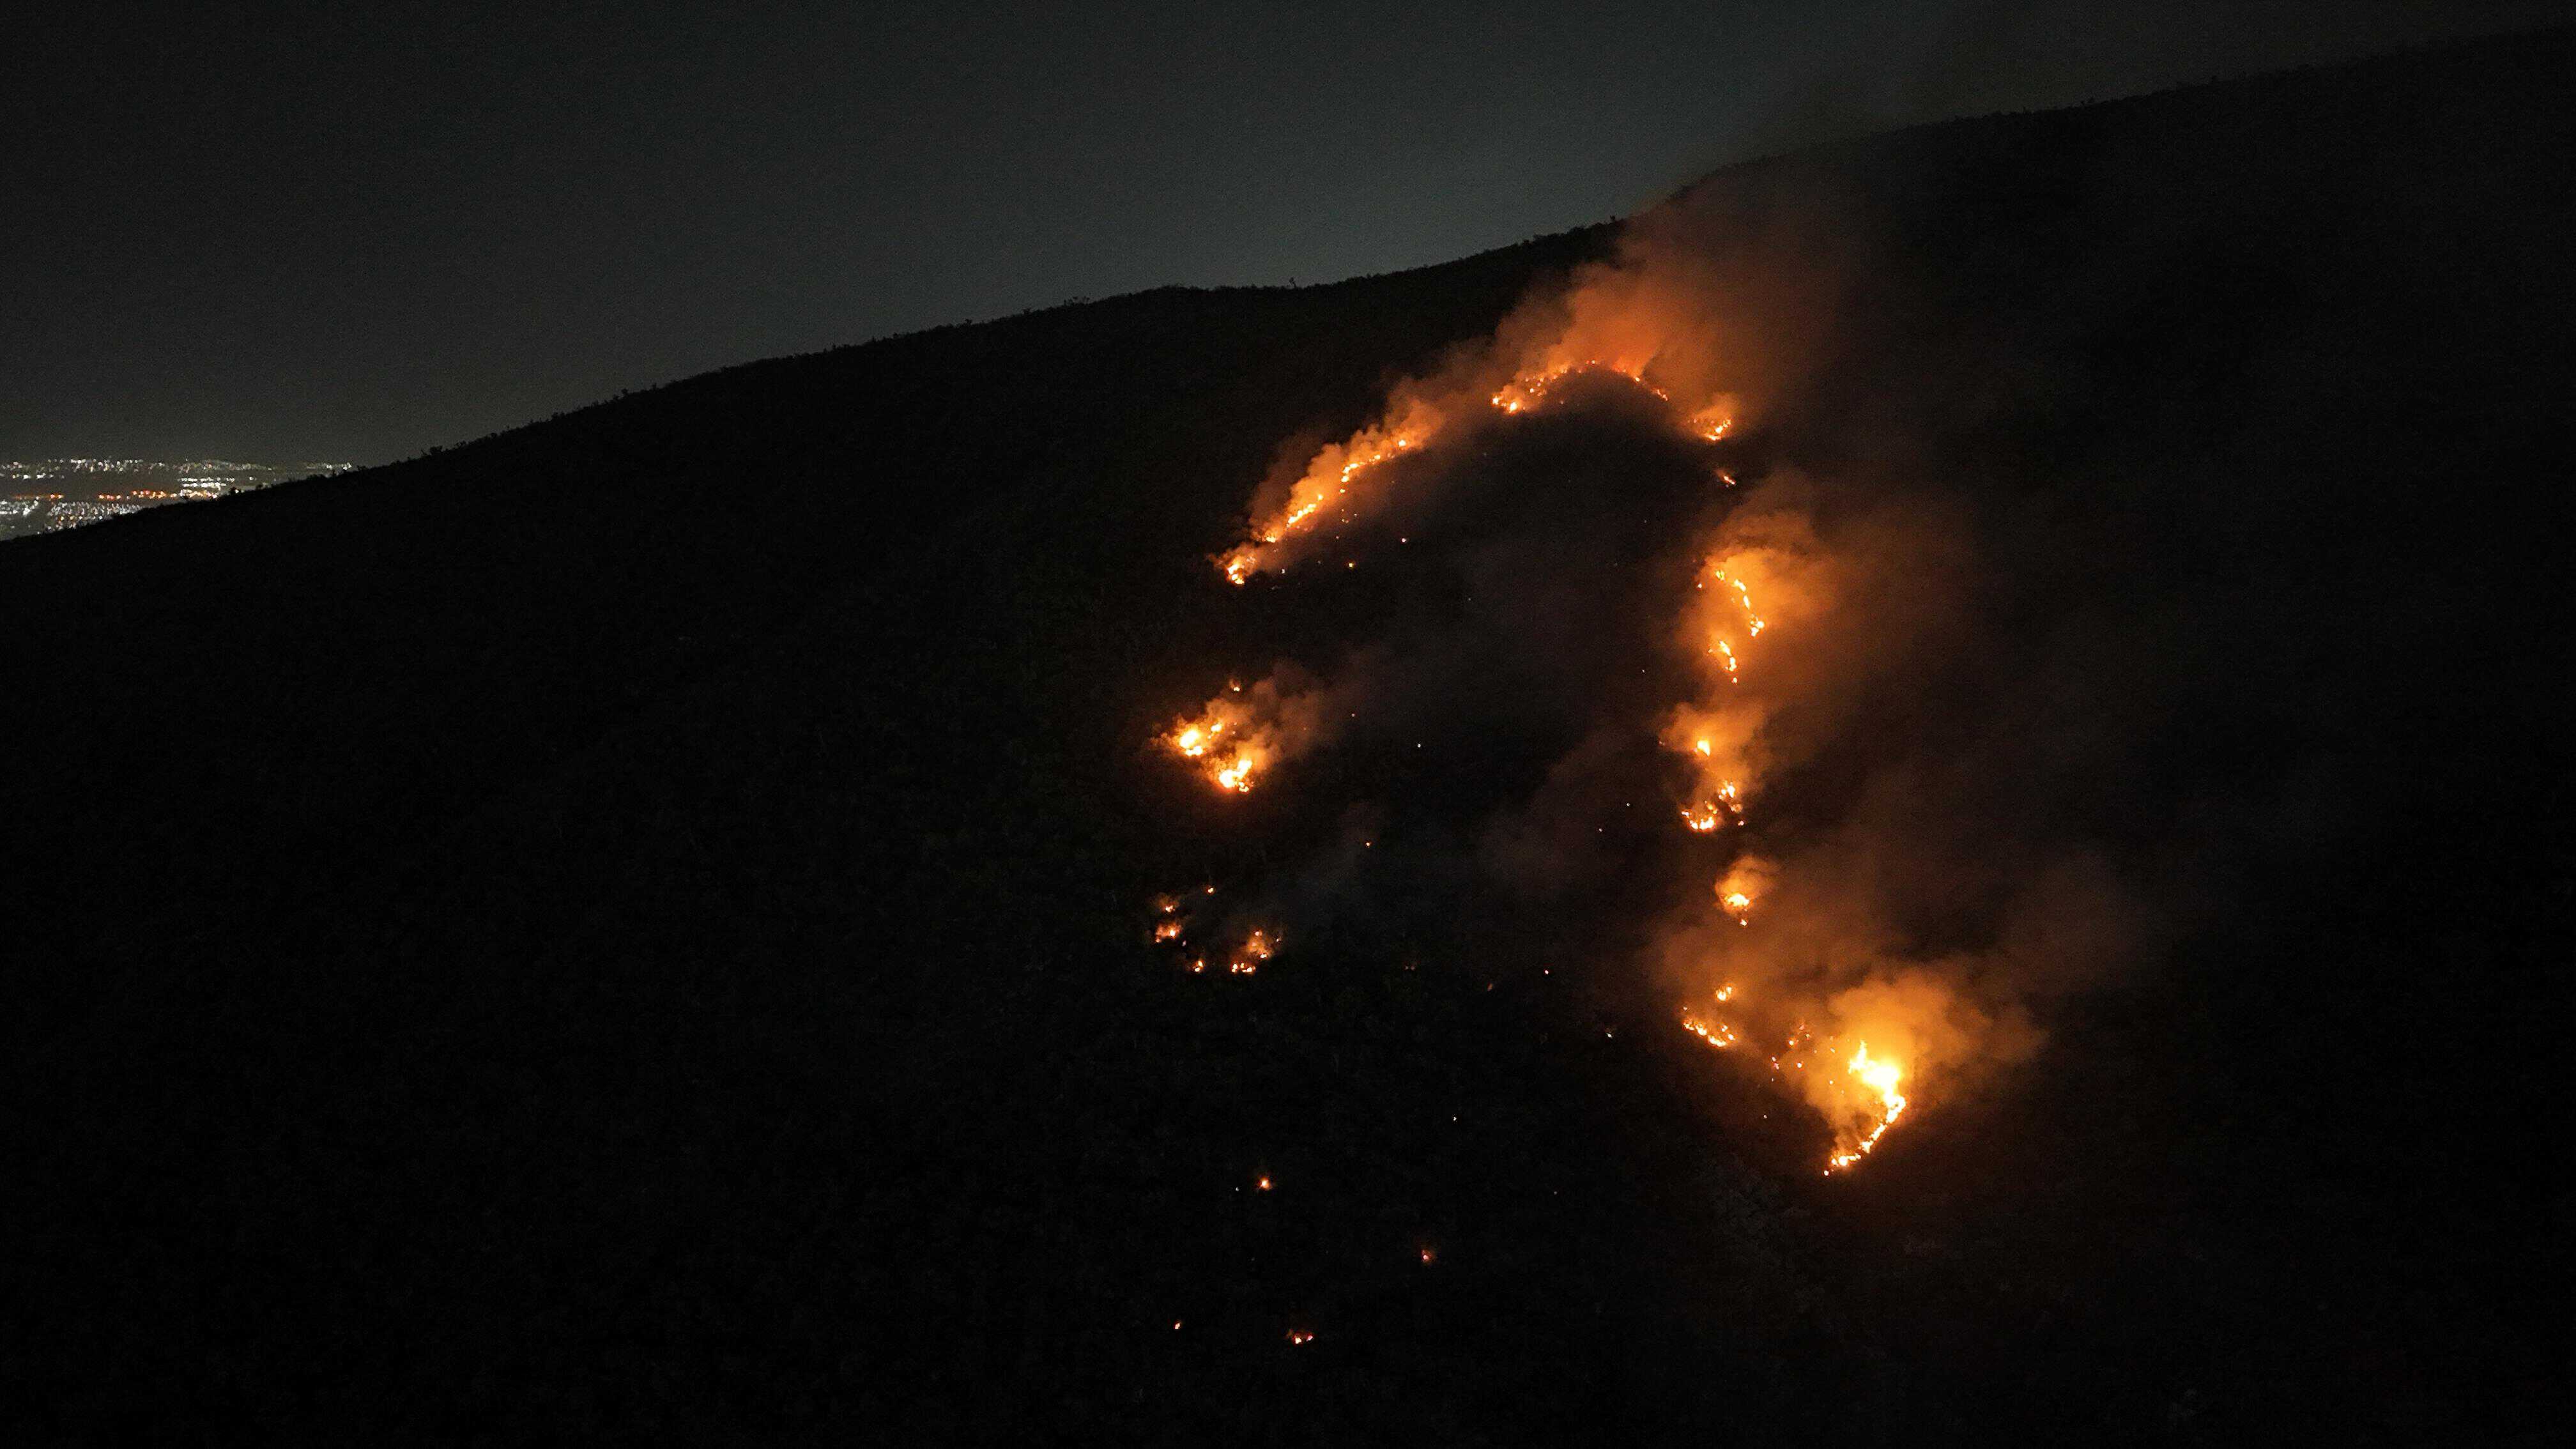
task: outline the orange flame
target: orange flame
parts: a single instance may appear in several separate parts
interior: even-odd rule
[[[1160,735],[1162,746],[1197,766],[1203,777],[1220,792],[1248,794],[1271,767],[1327,739],[1336,720],[1337,703],[1351,686],[1325,686],[1292,664],[1283,663],[1274,673],[1248,688],[1236,682],[1206,703],[1196,715],[1178,720]]]
[[[1898,1090],[1903,1074],[1899,1064],[1871,1056],[1866,1043],[1860,1043],[1845,1070],[1863,1091],[1876,1099],[1871,1124],[1853,1133],[1828,1159],[1827,1174],[1851,1168],[1873,1150],[1889,1128],[1904,1114],[1909,1100]]]

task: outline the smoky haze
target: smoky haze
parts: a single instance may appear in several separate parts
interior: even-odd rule
[[[1632,211],[1719,162],[1899,123],[1982,110],[2053,105],[2551,19],[2558,5],[1933,5],[1482,7],[1123,8],[776,5],[718,15],[678,5],[58,9],[14,24],[1,181],[19,211],[0,302],[15,368],[0,399],[0,454],[390,459],[720,365],[1159,285],[1281,284],[1416,266]]]

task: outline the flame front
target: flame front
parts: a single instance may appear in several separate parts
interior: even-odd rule
[[[1826,608],[1834,580],[1804,515],[1775,511],[1733,518],[1706,555],[1684,604],[1681,632],[1701,663],[1700,698],[1675,709],[1662,738],[1687,766],[1693,782],[1678,809],[1687,830],[1704,836],[1729,823],[1741,825],[1753,794],[1776,763],[1768,731],[1773,712],[1795,699],[1800,660],[1775,651],[1796,648],[1808,637],[1799,628]],[[1857,1036],[1821,1038],[1802,1021],[1786,1033],[1767,1065],[1821,1111],[1835,1134],[1824,1171],[1846,1172],[1869,1154],[1907,1109],[1904,1066]],[[1719,962],[1734,960],[1770,983],[1795,975],[1778,958],[1804,949],[1796,932],[1779,943],[1760,928],[1781,873],[1772,861],[1741,847],[1714,882],[1709,899],[1737,944],[1704,937],[1700,949]],[[1739,1004],[1731,982],[1711,1002],[1683,1007],[1680,1025],[1713,1048],[1736,1049],[1757,1021],[1777,1021],[1792,1011],[1820,1013],[1849,1029],[1857,1020],[1883,1025],[1921,1019],[1889,1012],[1886,1002],[1813,1001],[1773,988]],[[1731,423],[1731,413],[1720,409],[1692,418],[1692,430],[1716,437]]]
[[[1380,508],[1384,465],[1429,448],[1481,417],[1515,417],[1538,409],[1568,380],[1584,375],[1620,378],[1671,407],[1677,430],[1711,444],[1727,437],[1734,425],[1735,399],[1696,390],[1690,403],[1677,400],[1672,381],[1656,375],[1659,364],[1669,362],[1695,377],[1707,370],[1701,362],[1680,366],[1684,328],[1661,337],[1650,324],[1642,336],[1620,336],[1616,350],[1582,352],[1585,319],[1576,318],[1567,330],[1510,371],[1500,385],[1478,385],[1473,378],[1498,372],[1490,358],[1464,366],[1463,374],[1411,382],[1400,388],[1382,417],[1338,443],[1326,445],[1311,456],[1276,507],[1255,515],[1246,538],[1214,560],[1228,582],[1242,586],[1256,573],[1286,568],[1299,541],[1328,526],[1348,526]],[[1625,318],[1615,332],[1634,333],[1639,318]]]

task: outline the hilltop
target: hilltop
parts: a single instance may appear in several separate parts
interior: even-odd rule
[[[2323,1424],[2412,1439],[2521,1430],[2543,1417],[2557,1365],[2517,1324],[2557,1263],[2545,1120],[2570,908],[2562,561],[2567,404],[2576,38],[2550,33],[2048,113],[1953,122],[1723,170],[1689,195],[1752,229],[1808,217],[1870,260],[1822,306],[1782,306],[1764,340],[1801,358],[1756,444],[1780,466],[1938,475],[2019,581],[2004,606],[2174,673],[2089,810],[2142,820],[2141,854],[2228,845],[2213,898],[2137,977],[2070,998],[2045,1054],[1993,1094],[1928,1112],[1865,1173],[1824,1186],[1690,1043],[1645,1030],[1613,981],[1489,980],[1450,942],[1312,953],[1240,983],[1182,979],[1140,941],[1150,892],[1264,864],[1263,845],[1149,745],[1232,666],[1267,663],[1266,589],[1229,590],[1210,568],[1284,439],[1348,434],[1385,392],[1617,243],[1607,227],[1325,288],[1160,291],[724,370],[393,465],[0,549],[11,922],[5,1376],[28,1427],[73,1439],[128,1434],[1000,1438],[1132,1428],[1273,1438],[1851,1437],[1974,1429],[2218,1440]]]

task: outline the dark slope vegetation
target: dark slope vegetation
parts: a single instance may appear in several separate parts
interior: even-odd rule
[[[1145,894],[1243,861],[1243,833],[1140,744],[1227,663],[1265,658],[1259,619],[1204,566],[1281,437],[1357,422],[1385,376],[1489,327],[1524,286],[1601,246],[1582,233],[1411,274],[1293,292],[1157,293],[718,373],[374,473],[12,545],[0,557],[10,775],[4,1411],[63,1436],[1008,1436],[1153,1425],[1266,1439],[1949,1436],[1970,1427],[2232,1442],[2257,1429],[2423,1439],[2532,1424],[2558,1367],[2515,1318],[2560,1273],[2564,1199],[2544,1191],[2570,920],[2560,563],[2569,365],[2568,39],[2548,36],[2044,115],[1948,125],[1720,174],[1748,210],[1828,204],[1866,226],[1884,272],[1856,290],[1773,445],[1822,470],[1885,445],[1972,488],[1986,532],[2089,540],[2061,569],[2242,601],[2226,628],[2177,610],[2171,645],[2206,683],[2155,724],[2157,773],[2265,822],[2220,911],[2171,946],[2165,970],[2082,1006],[2012,1093],[1912,1122],[1860,1176],[1821,1188],[1660,1031],[1601,1031],[1617,993],[1500,982],[1428,944],[1413,964],[1316,951],[1246,982],[1179,979],[1137,944]]]

